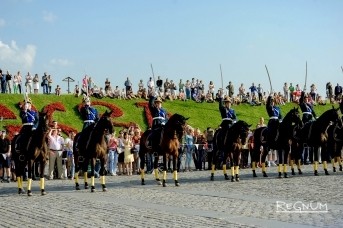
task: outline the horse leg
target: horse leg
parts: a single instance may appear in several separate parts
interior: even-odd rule
[[[316,176],[320,175],[318,173],[318,147],[316,146],[314,147],[313,148],[313,154],[314,158],[313,159],[313,163],[314,175]]]
[[[28,159],[28,166],[27,164],[28,172],[27,188],[27,192],[28,196],[32,196],[31,188],[32,186],[32,166],[34,161],[30,159]]]
[[[163,187],[166,187],[167,186],[166,182],[167,172],[167,155],[165,154],[163,154]]]
[[[217,161],[218,152],[216,147],[214,146],[213,145],[213,149],[211,153],[212,153],[211,169],[211,173],[210,180],[213,181],[214,181],[214,176],[215,168]]]
[[[157,152],[155,152],[154,155],[154,171],[155,179],[158,185],[162,185],[162,182],[160,181],[159,174],[158,166],[159,156]]]
[[[178,181],[178,177],[177,166],[178,158],[177,154],[174,154],[173,157],[173,178],[175,183],[175,187],[176,185],[177,187],[181,185],[179,183]]]
[[[96,158],[92,158],[90,159],[91,169],[91,192],[95,192],[95,168]]]
[[[257,145],[252,149],[251,160],[251,164],[253,175],[253,177],[257,177],[256,172],[256,165],[261,153],[260,148],[261,145]]]
[[[88,181],[88,169],[89,159],[87,158],[86,160],[85,158],[82,164],[84,177],[84,188],[87,189],[89,188]]]
[[[230,179],[228,175],[227,174],[227,160],[230,154],[230,157],[230,161],[231,167],[232,169],[232,165],[231,163],[232,159],[231,155],[232,157],[231,153],[229,153],[231,154],[227,153],[226,151],[224,152],[223,161],[222,168],[225,180],[229,180]]]
[[[241,159],[241,154],[240,149],[236,149],[239,151],[236,151],[235,155],[234,153],[234,162],[236,163],[235,166],[235,178],[236,182],[239,182],[240,181],[239,174],[239,167]]]
[[[145,172],[144,168],[146,160],[145,157],[146,157],[145,154],[147,154],[143,151],[143,147],[141,145],[139,153],[140,161],[140,171],[141,181],[141,185],[145,185]]]
[[[328,171],[327,161],[329,160],[329,154],[327,153],[327,149],[326,145],[322,145],[321,148],[321,156],[323,164],[323,168],[324,168],[325,175],[330,175]]]
[[[284,149],[280,148],[277,152],[278,152],[278,164],[277,168],[278,172],[278,177],[281,178],[282,176],[282,169],[284,162]]]
[[[235,177],[235,162],[233,156],[233,152],[230,152],[229,158],[230,156],[230,161],[231,177],[231,182],[234,182],[235,180],[234,175]]]
[[[100,177],[101,181],[102,189],[105,193],[107,190],[105,183],[105,170],[106,156],[105,156],[100,160],[101,162]]]
[[[78,158],[79,158],[77,154],[75,154],[74,157],[75,171],[74,176],[75,188],[76,190],[80,190],[79,182],[79,178],[80,164],[78,160]]]
[[[40,185],[41,195],[46,195],[45,188],[44,170],[45,170],[46,161],[43,157],[43,159],[41,159],[39,163],[40,165],[39,164],[40,176]]]
[[[265,162],[269,149],[268,147],[263,146],[263,151],[261,159],[261,161],[263,177],[268,177],[266,173],[266,167]]]
[[[283,170],[284,178],[288,178],[287,170],[288,160],[289,151],[287,148],[284,152],[284,156],[283,161],[284,165],[283,163]]]

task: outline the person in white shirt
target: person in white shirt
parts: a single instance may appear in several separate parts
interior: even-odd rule
[[[33,83],[32,85],[33,79],[33,78],[29,72],[28,73],[26,77],[26,81],[25,84],[26,88],[26,92],[30,93],[30,94],[32,93]]]
[[[148,82],[147,83],[148,91],[148,95],[152,94],[154,91],[155,84],[153,79],[151,78],[153,77],[150,77]]]
[[[57,171],[58,169],[57,177],[58,179],[65,178],[63,174],[62,165],[62,155],[63,147],[65,143],[63,137],[59,135],[59,130],[55,129],[50,129],[48,136],[49,142],[48,140],[49,154],[49,180],[52,180],[54,177],[54,171],[55,161],[57,164]]]

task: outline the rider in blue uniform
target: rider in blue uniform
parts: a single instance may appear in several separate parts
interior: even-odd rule
[[[20,112],[20,118],[22,119],[22,123],[23,125],[20,131],[19,136],[16,142],[16,147],[17,151],[22,149],[19,144],[27,145],[29,138],[32,134],[32,131],[35,131],[38,126],[39,121],[39,117],[37,112],[32,109],[32,102],[30,98],[29,98],[24,101],[24,103]]]
[[[81,109],[80,111],[82,118],[84,121],[83,127],[82,131],[83,130],[89,126],[94,125],[99,119],[98,111],[93,107],[91,105],[90,100],[91,99],[87,96],[83,98],[84,105]]]
[[[162,99],[159,97],[151,96],[149,100],[149,109],[153,118],[152,126],[152,130],[161,129],[166,123],[168,119],[166,110],[162,107]]]
[[[316,117],[316,115],[313,108],[313,104],[309,102],[308,98],[309,98],[307,94],[303,91],[301,92],[301,96],[299,100],[299,105],[301,110],[303,114],[302,119],[303,123],[305,124],[308,122],[313,121]]]
[[[276,138],[279,125],[282,120],[282,116],[281,112],[280,107],[277,106],[276,107],[274,98],[271,95],[267,97],[266,108],[269,118],[270,118],[268,122],[268,133],[267,137],[268,141],[269,149],[276,149]]]
[[[219,99],[219,109],[222,119],[221,127],[224,129],[231,127],[237,120],[237,117],[234,109],[232,108],[231,107],[231,98],[227,96],[223,99],[221,96]]]

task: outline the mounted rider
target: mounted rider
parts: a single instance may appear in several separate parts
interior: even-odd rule
[[[301,94],[301,96],[299,100],[299,105],[301,110],[303,114],[302,119],[303,123],[305,124],[308,122],[312,121],[316,119],[316,115],[313,108],[313,104],[310,102],[309,101],[309,97],[307,93],[306,95],[304,91],[302,91]]]
[[[150,95],[149,102],[149,109],[153,118],[152,125],[151,130],[152,128],[153,133],[152,134],[153,138],[153,142],[160,142],[160,138],[162,130],[164,127],[164,126],[168,120],[167,112],[162,106],[162,101],[161,97],[151,96]]]
[[[276,106],[275,104],[275,100],[270,94],[267,99],[266,105],[266,109],[269,117],[270,118],[268,122],[268,136],[267,134],[268,143],[271,148],[272,149],[276,149],[276,139],[279,126],[282,121],[282,116],[280,107]]]
[[[38,126],[39,120],[39,116],[37,112],[32,109],[32,102],[30,98],[28,98],[24,100],[24,104],[22,105],[20,113],[20,117],[22,120],[22,124],[23,124],[18,137],[16,141],[16,150],[20,150],[21,148],[20,144],[27,145],[29,139],[32,134],[36,129]]]
[[[94,125],[99,119],[98,110],[91,106],[91,102],[89,97],[88,96],[84,96],[83,100],[84,104],[82,107],[80,111],[82,119],[84,120],[83,127],[82,131],[83,130],[88,127]]]
[[[231,107],[232,102],[230,97],[226,95],[224,99],[222,96],[220,96],[219,101],[219,110],[222,118],[222,122],[220,126],[224,129],[230,128],[237,120],[237,117],[234,109],[232,108]]]

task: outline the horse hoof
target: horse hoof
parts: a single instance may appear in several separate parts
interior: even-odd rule
[[[330,175],[328,171],[325,169],[325,175]]]
[[[226,174],[224,174],[225,180],[229,180],[230,179],[228,175]]]
[[[299,169],[298,171],[299,175],[302,175],[303,174],[301,170]]]
[[[295,173],[294,169],[292,169],[292,173],[290,174],[295,175]]]
[[[93,186],[91,186],[91,192],[95,192],[95,187]]]
[[[32,196],[32,193],[29,189],[27,195],[30,196]]]
[[[343,169],[342,165],[340,165],[339,171],[342,171]]]
[[[288,178],[288,177],[287,173],[284,173],[284,178]]]
[[[212,181],[214,181],[214,175],[212,173],[210,179]]]
[[[162,185],[162,182],[160,180],[156,180],[158,185]]]
[[[267,177],[269,176],[265,173],[267,172],[263,172],[263,177]]]
[[[43,188],[41,191],[41,195],[43,196],[47,194],[45,190]]]
[[[77,190],[81,190],[79,186],[76,186],[75,189]]]
[[[231,178],[231,182],[235,182],[235,180],[233,176]]]
[[[18,188],[18,194],[25,194],[25,191],[24,190],[20,188],[19,190]]]
[[[105,187],[101,190],[103,190],[103,192],[107,192],[107,188]]]
[[[167,187],[166,181],[164,179],[163,182],[163,187]]]
[[[84,186],[85,189],[88,189],[89,187],[87,181]]]
[[[175,181],[175,186],[177,187],[181,186],[180,185],[178,181]]]
[[[319,176],[317,169],[314,173],[315,176]]]
[[[141,181],[141,185],[145,185],[145,182],[143,178]]]
[[[336,167],[333,167],[333,172],[336,172]]]
[[[237,177],[235,178],[236,182],[239,182],[241,180],[239,179],[241,178]]]
[[[253,173],[253,177],[257,177],[256,173],[254,171]]]

